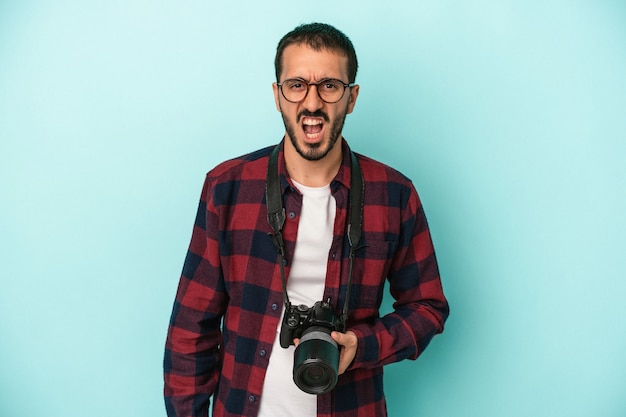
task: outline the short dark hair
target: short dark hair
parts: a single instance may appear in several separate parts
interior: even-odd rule
[[[348,69],[349,83],[355,83],[358,64],[355,50],[351,41],[346,35],[334,27],[330,25],[322,23],[301,24],[283,37],[278,44],[275,60],[276,81],[280,81],[280,76],[282,72],[282,59],[285,48],[290,45],[296,44],[304,44],[317,51],[328,50],[340,53],[348,58]]]

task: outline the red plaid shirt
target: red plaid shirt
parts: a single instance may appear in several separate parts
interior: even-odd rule
[[[245,156],[222,163],[207,174],[188,251],[181,276],[168,331],[164,363],[165,399],[168,416],[207,416],[210,398],[214,394],[213,416],[257,416],[259,408],[264,378],[283,307],[283,298],[277,251],[269,235],[271,231],[266,218],[265,191],[267,165],[272,146]],[[358,336],[358,350],[353,362],[330,393],[318,396],[318,417],[362,417],[387,416],[383,389],[383,365],[407,358],[416,359],[435,334],[442,332],[449,309],[443,293],[431,238],[419,198],[410,180],[391,168],[357,154],[365,182],[363,232],[356,258],[347,328]],[[339,316],[343,306],[348,276],[349,250],[345,229],[348,218],[350,182],[350,161],[348,147],[344,140],[342,166],[330,186],[337,205],[334,235],[328,259],[324,299],[331,298]],[[282,150],[279,156],[279,172],[287,217],[283,231],[285,241],[288,276],[296,239],[303,198],[287,177]],[[392,312],[382,317],[378,314],[386,278],[395,301]]]

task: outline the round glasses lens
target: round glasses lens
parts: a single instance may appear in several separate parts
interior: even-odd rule
[[[324,80],[317,85],[318,93],[322,99],[327,102],[332,103],[339,101],[342,97],[344,93],[344,84],[338,80],[331,79],[327,80]]]
[[[308,84],[301,80],[294,79],[290,79],[283,82],[281,87],[283,95],[288,100],[294,102],[298,102],[304,99],[307,93],[308,89]]]

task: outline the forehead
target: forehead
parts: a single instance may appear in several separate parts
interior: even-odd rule
[[[347,81],[348,75],[348,60],[347,56],[335,51],[327,49],[316,50],[305,44],[293,44],[286,47],[283,52],[282,61],[282,70],[281,79],[294,78],[302,78],[311,81],[315,81],[324,78],[335,78]]]

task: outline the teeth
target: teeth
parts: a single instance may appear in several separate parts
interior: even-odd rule
[[[312,125],[310,126],[322,124],[322,120],[318,119],[313,119],[305,118],[302,123],[305,125]]]

